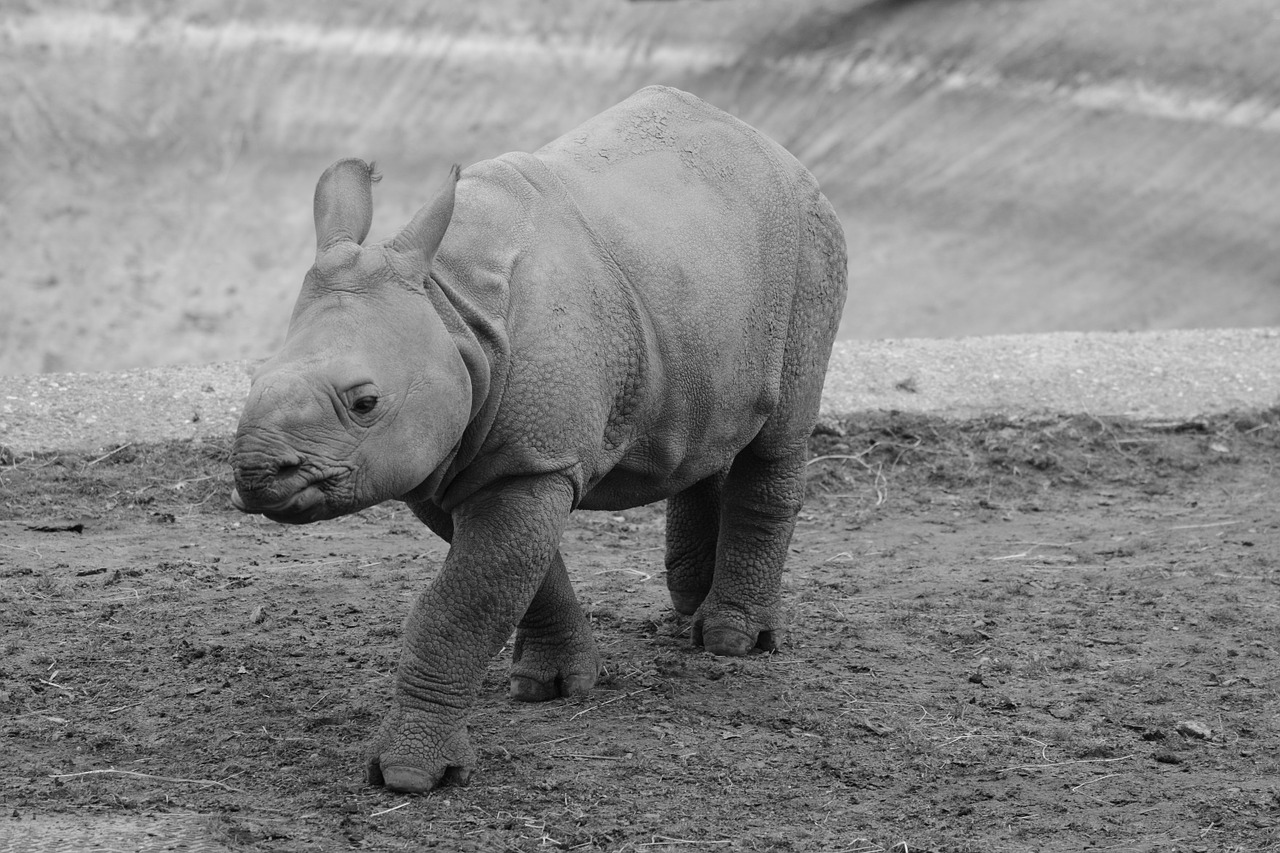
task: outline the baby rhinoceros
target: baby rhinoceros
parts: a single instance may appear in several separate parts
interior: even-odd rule
[[[617,510],[666,499],[666,581],[677,612],[692,616],[693,640],[720,656],[774,648],[780,633],[780,578],[801,500],[806,451],[846,290],[846,251],[841,225],[812,175],[780,146],[740,121],[685,92],[650,86],[532,154],[511,153],[452,172],[443,189],[393,239],[363,246],[371,224],[371,169],[362,160],[341,160],[321,176],[313,200],[318,254],[303,283],[282,350],[254,375],[232,453],[237,508],[282,522],[306,523],[350,513],[398,498],[451,546],[439,576],[417,600],[407,621],[391,707],[368,755],[368,779],[398,791],[419,791],[469,778],[476,760],[466,729],[466,712],[487,663],[516,629],[509,695],[539,701],[588,691],[597,679],[601,661],[558,549],[567,516],[576,508]]]

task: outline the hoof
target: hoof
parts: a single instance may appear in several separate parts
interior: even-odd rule
[[[390,790],[407,793],[426,793],[438,786],[451,785],[463,786],[469,783],[472,772],[469,768],[447,767],[442,774],[433,774],[418,768],[405,765],[392,765],[384,767],[373,765],[369,769],[368,780],[371,784],[379,784]]]
[[[694,642],[713,654],[720,656],[746,656],[754,649],[770,652],[775,651],[777,647],[774,632],[767,630],[761,631],[755,636],[734,628],[722,626],[703,629],[700,625],[694,628]]]
[[[549,681],[542,681],[528,676],[512,674],[509,681],[509,696],[512,700],[528,702],[548,701],[556,698],[583,695],[591,691],[597,681],[597,674],[572,674]]]
[[[526,702],[537,702],[548,701],[555,698],[559,695],[555,684],[542,682],[532,678],[512,675],[509,682],[509,699]]]
[[[572,675],[564,679],[561,686],[561,696],[568,697],[584,695],[590,692],[594,687],[598,677],[598,673],[588,675]]]

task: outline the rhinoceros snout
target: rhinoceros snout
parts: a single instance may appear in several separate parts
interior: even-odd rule
[[[287,523],[308,523],[341,514],[344,510],[342,469],[320,464],[319,460],[301,455],[291,448],[264,446],[239,438],[230,456],[235,480],[230,500],[235,509],[248,514],[260,514],[272,520]]]
[[[233,461],[235,488],[246,496],[266,495],[278,491],[299,475],[301,468],[301,462],[275,462],[249,464]]]
[[[291,453],[274,454],[260,451],[234,448],[231,461],[234,475],[234,487],[231,500],[234,506],[242,511],[251,512],[282,502],[306,485],[303,473],[305,461],[298,455]]]

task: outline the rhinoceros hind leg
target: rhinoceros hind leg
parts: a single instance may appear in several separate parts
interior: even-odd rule
[[[712,585],[694,618],[693,641],[717,655],[742,656],[755,649],[773,651],[781,638],[781,578],[803,491],[804,444],[779,458],[762,458],[750,446],[737,456],[724,483],[716,561]]]
[[[521,701],[542,701],[589,692],[597,680],[601,665],[589,622],[578,604],[561,555],[557,549],[548,572],[517,630],[509,686],[510,698]]]
[[[666,512],[666,583],[675,610],[682,615],[691,616],[697,611],[711,588],[715,570],[717,542],[719,534],[722,490],[728,468],[667,499]]]
[[[716,563],[713,584],[694,621],[694,639],[716,654],[742,655],[754,648],[773,650],[780,638],[780,592],[783,567],[802,500],[807,444],[819,411],[825,372],[846,296],[847,252],[841,227],[833,208],[809,178],[810,191],[801,236],[796,295],[788,322],[777,407],[750,445],[736,456],[724,485]]]

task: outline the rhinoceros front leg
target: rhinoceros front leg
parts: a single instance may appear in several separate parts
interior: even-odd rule
[[[804,446],[777,458],[763,458],[749,447],[741,452],[732,463],[721,494],[721,513],[715,570],[711,586],[693,621],[693,641],[718,655],[745,655],[754,648],[770,651],[776,648],[781,635],[781,577],[803,494]]]
[[[443,782],[465,783],[476,765],[466,728],[466,716],[487,662],[497,653],[534,598],[549,571],[572,500],[572,487],[557,475],[508,481],[475,495],[454,511],[451,547],[439,576],[417,600],[405,627],[404,644],[396,676],[392,706],[372,746],[368,764],[369,781],[398,791],[424,792]]]
[[[675,610],[682,615],[694,615],[711,588],[715,568],[721,509],[721,492],[727,473],[726,469],[667,499],[666,512],[666,583]]]
[[[510,698],[522,701],[541,701],[588,692],[595,685],[601,666],[589,622],[578,604],[561,555],[558,549],[553,556],[551,566],[517,629],[510,683]],[[408,503],[414,512],[438,535],[447,541],[452,541],[453,525],[451,516],[427,500]]]
[[[589,622],[577,601],[561,555],[558,549],[552,557],[551,566],[517,630],[510,680],[509,696],[514,699],[524,701],[543,701],[559,697],[586,693],[594,686],[600,670],[600,661]]]

